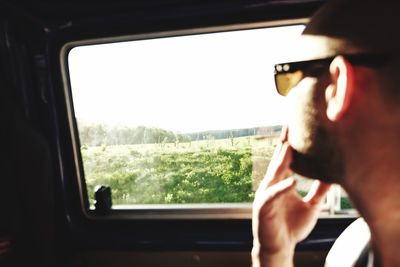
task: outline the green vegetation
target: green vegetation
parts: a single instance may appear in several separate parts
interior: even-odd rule
[[[263,153],[264,158],[271,155],[274,148],[274,142],[270,140],[266,141],[258,141],[253,138],[242,137],[244,138],[235,138],[233,143],[231,139],[216,140],[212,139],[208,140],[176,144],[172,143],[162,145],[158,144],[82,147],[82,152],[87,186],[91,203],[93,203],[94,188],[98,185],[106,184],[112,188],[113,204],[157,204],[180,203],[218,203],[251,202],[254,196],[252,174],[254,177],[252,158],[253,153]],[[260,146],[269,143],[262,151],[254,149],[256,143]]]
[[[344,210],[349,209],[353,209],[352,203],[351,202],[348,197],[341,197],[341,209]]]
[[[254,192],[264,175],[274,150],[277,139],[273,135],[236,137],[231,136],[225,139],[215,139],[215,133],[200,141],[192,141],[184,139],[166,142],[157,142],[150,144],[99,145],[97,146],[89,145],[94,139],[88,139],[86,144],[81,147],[81,151],[83,158],[85,177],[88,190],[90,204],[94,203],[94,190],[97,185],[108,185],[112,188],[113,204],[173,204],[196,203],[234,203],[253,202]],[[311,185],[311,181],[303,178],[299,178],[298,189],[301,195],[305,195]],[[352,206],[347,197],[341,197],[341,209],[348,209]],[[153,133],[163,132],[153,129]]]

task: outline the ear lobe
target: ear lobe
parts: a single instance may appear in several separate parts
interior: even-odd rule
[[[347,111],[349,107],[353,94],[354,90],[354,74],[352,65],[342,56],[337,56],[332,62],[330,66],[331,83],[326,89],[325,93],[325,97],[327,105],[326,113],[329,120],[333,121],[337,121],[341,119]]]

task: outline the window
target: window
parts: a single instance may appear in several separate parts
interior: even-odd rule
[[[304,25],[289,26],[185,35],[181,33],[133,37],[131,41],[113,42],[98,44],[94,42],[73,44],[68,56],[68,63],[75,120],[78,128],[81,158],[83,162],[83,175],[87,189],[90,209],[94,208],[94,192],[97,185],[111,186],[113,209],[204,209],[230,207],[240,207],[249,209],[259,182],[263,178],[285,118],[284,98],[274,91],[273,74],[273,65],[276,61],[276,51],[283,42],[288,43],[300,34]],[[299,177],[299,191],[306,192],[310,182]]]

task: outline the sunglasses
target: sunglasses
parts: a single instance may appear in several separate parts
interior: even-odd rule
[[[336,56],[328,57],[328,58],[296,62],[276,64],[274,73],[276,89],[280,95],[285,96],[305,77],[318,77],[324,73],[329,67],[331,63]],[[377,67],[381,66],[385,62],[387,58],[381,55],[375,54],[358,54],[354,55],[343,55],[350,63],[356,65],[360,65],[370,67]]]

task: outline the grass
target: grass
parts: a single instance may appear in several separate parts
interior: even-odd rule
[[[254,192],[264,176],[278,139],[247,137],[217,140],[214,139],[181,143],[131,145],[86,147],[81,149],[83,158],[85,177],[89,195],[89,202],[93,204],[95,187],[99,185],[107,185],[112,188],[113,204],[172,204],[195,203],[232,203],[253,202]],[[302,192],[307,192],[312,181],[299,177],[298,190]],[[342,206],[351,207],[347,198],[342,198]]]

